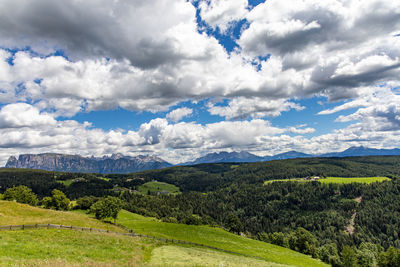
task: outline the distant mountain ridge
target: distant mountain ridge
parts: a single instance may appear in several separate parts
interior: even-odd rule
[[[147,170],[165,168],[173,165],[156,156],[147,156],[141,155],[133,157],[127,156],[120,154],[114,154],[109,157],[105,156],[101,158],[97,158],[93,157],[89,158],[83,157],[79,155],[73,155],[50,153],[45,153],[43,154],[23,154],[18,157],[18,159],[12,155],[8,160],[5,166],[7,168],[21,168],[40,169],[52,171],[77,172],[102,173],[102,174],[117,173],[127,173]]]
[[[241,151],[243,152],[220,152],[210,153],[202,157],[196,159],[195,161],[184,163],[184,165],[192,165],[206,163],[227,162],[253,162],[262,161],[264,157],[260,157],[245,151]]]
[[[393,149],[381,149],[369,148],[361,146],[359,147],[351,147],[341,152],[339,152],[327,153],[319,156],[324,157],[340,157],[359,156],[366,156],[393,155],[400,155],[400,149],[397,148]]]
[[[351,147],[341,152],[336,152],[321,154],[308,154],[296,151],[291,151],[270,156],[261,157],[245,151],[239,152],[228,152],[210,153],[191,162],[185,163],[181,165],[193,165],[203,163],[235,162],[254,162],[265,161],[278,160],[299,158],[322,157],[343,157],[362,156],[395,155],[400,155],[400,149],[397,148],[393,149],[381,149],[369,148],[361,146],[359,147]]]
[[[4,167],[9,168],[21,168],[40,169],[52,171],[77,172],[86,172],[106,174],[115,173],[124,173],[137,172],[145,170],[159,169],[174,166],[157,156],[140,155],[133,157],[124,155],[119,153],[101,157],[84,157],[77,155],[73,155],[50,153],[45,153],[41,154],[21,154],[18,158],[11,156]],[[321,154],[308,154],[295,151],[291,151],[270,156],[261,157],[245,151],[237,152],[224,152],[210,153],[189,162],[178,164],[179,165],[193,165],[205,163],[239,162],[237,163],[267,161],[299,158],[322,157],[338,157],[369,156],[400,155],[400,149],[378,149],[359,146],[361,147],[351,147],[341,152],[337,152]]]

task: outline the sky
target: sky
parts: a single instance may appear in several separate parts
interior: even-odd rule
[[[227,151],[246,151],[262,156],[294,150],[313,154],[341,151],[353,146],[380,148],[400,148],[400,1],[386,0],[251,0],[150,0],[61,0],[0,0],[0,166],[12,155],[49,152],[99,156],[120,153],[127,155],[156,155],[172,163],[185,162],[212,152]]]

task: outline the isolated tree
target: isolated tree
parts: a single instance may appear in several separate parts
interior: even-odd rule
[[[22,185],[10,188],[8,188],[5,192],[3,198],[5,200],[14,201],[27,204],[34,206],[38,204],[38,199],[35,193],[33,193],[31,189],[23,185]]]
[[[62,191],[55,189],[52,192],[52,196],[50,197],[46,197],[42,199],[42,203],[45,208],[55,209],[56,210],[68,210],[70,205],[70,201]]]
[[[115,224],[118,213],[122,208],[122,202],[119,198],[110,196],[107,197],[102,199],[101,199],[92,205],[90,209],[91,213],[94,213],[96,218],[100,220],[102,220],[108,218],[113,218]]]

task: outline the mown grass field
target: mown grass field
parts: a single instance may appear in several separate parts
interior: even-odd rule
[[[150,194],[151,193],[166,191],[169,193],[178,193],[181,191],[180,190],[177,186],[170,184],[162,182],[148,182],[138,187],[138,191],[144,194],[147,194],[150,190]]]
[[[322,178],[317,181],[320,182],[324,184],[328,184],[333,183],[339,184],[360,183],[364,183],[368,184],[376,182],[380,182],[389,181],[392,179],[385,177],[329,177],[325,178]],[[311,182],[310,180],[306,180],[298,178],[294,178],[296,179],[283,179],[269,180],[264,182],[264,186],[265,185],[275,182]]]
[[[210,249],[191,247],[175,246],[169,245],[171,246],[163,246],[155,248],[152,253],[150,265],[157,266],[161,266],[165,265],[170,266],[220,266],[243,267],[247,266],[250,267],[259,267],[264,266],[275,267],[288,266],[256,259],[220,252],[216,252]]]
[[[222,229],[206,226],[198,226],[160,222],[154,218],[145,217],[125,211],[120,211],[117,222],[133,230],[138,233],[171,239],[177,239],[200,244],[211,246],[251,256],[257,257],[269,262],[297,266],[327,266],[327,265],[310,257],[285,248],[243,237],[230,233]]]

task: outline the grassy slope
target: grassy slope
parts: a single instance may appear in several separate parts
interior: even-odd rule
[[[202,248],[175,246],[164,246],[153,249],[150,265],[187,266],[233,266],[237,267],[250,266],[254,267],[267,266],[273,267],[288,266],[274,263],[269,263],[265,261],[233,255],[221,252],[216,252],[208,249]]]
[[[0,201],[0,225],[10,225],[33,224],[60,224],[70,226],[68,225],[96,228],[119,232],[123,231],[119,227],[101,222],[93,218],[90,218],[84,214],[79,214],[70,212],[66,212],[43,209],[13,202],[5,201]]]
[[[390,179],[386,177],[328,177],[323,179],[317,180],[320,182],[324,184],[335,183],[339,184],[360,183],[364,183],[368,184],[376,182],[390,181]],[[265,185],[268,184],[275,182],[287,182],[291,181],[304,182],[310,182],[309,180],[295,179],[278,179],[274,180],[269,180],[264,182]]]
[[[162,182],[148,182],[138,187],[138,191],[139,191],[144,194],[147,194],[149,190],[152,193],[154,193],[158,191],[160,192],[164,190],[169,192],[170,193],[179,193],[180,191],[178,187],[174,185]]]
[[[211,246],[252,256],[260,257],[270,262],[298,266],[326,266],[325,264],[310,257],[285,248],[235,235],[219,228],[215,228],[207,226],[196,226],[180,224],[166,223],[160,222],[153,218],[149,218],[145,217],[125,211],[121,211],[118,218],[118,223],[130,228],[139,233],[166,238],[182,240]]]
[[[238,266],[235,264],[240,262],[240,266],[278,266],[277,264],[255,259],[202,248],[165,245],[157,240],[102,233],[51,229],[36,229],[32,230],[0,231],[0,266],[156,266],[168,264],[172,266],[192,265],[201,266]],[[0,201],[0,225],[19,224],[52,223],[106,229],[113,231],[124,231],[119,228],[96,220],[85,214],[77,212],[63,212],[47,210],[7,201]],[[141,220],[155,221],[149,217]],[[127,211],[120,214],[127,214]],[[139,215],[132,215],[141,218]]]
[[[65,230],[45,229],[35,230],[0,231],[0,258],[1,266],[21,266],[25,265],[36,266],[63,266],[79,265],[86,266],[90,265],[95,266],[115,266],[128,265],[135,266],[143,262],[147,255],[149,256],[153,248],[157,246],[156,242],[143,239],[111,234],[95,233]]]

